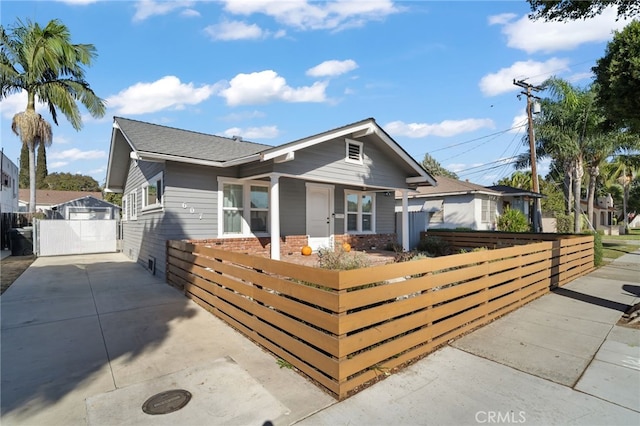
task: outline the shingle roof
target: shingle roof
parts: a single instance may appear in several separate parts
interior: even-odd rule
[[[240,141],[234,139],[185,130],[154,124],[118,117],[113,118],[136,151],[170,155],[181,157],[223,162],[258,153],[272,147],[267,145],[250,142]]]
[[[42,190],[36,190],[36,205],[56,205],[88,196],[92,196],[97,199],[103,200],[102,192],[72,191]],[[30,198],[29,189],[19,189],[19,200],[28,203]]]
[[[410,197],[421,197],[436,196],[446,194],[453,194],[480,193],[499,195],[499,193],[486,187],[469,182],[442,176],[434,176],[438,186],[422,186],[417,189],[418,193],[410,193]]]
[[[507,195],[526,195],[534,197],[542,197],[542,195],[523,189],[509,186],[505,185],[496,185],[492,186],[488,186],[487,188],[501,193]]]

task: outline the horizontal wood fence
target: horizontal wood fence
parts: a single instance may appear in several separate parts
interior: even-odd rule
[[[591,270],[582,261],[590,259],[593,266],[593,236],[559,242],[548,241],[502,249],[481,251],[345,271],[326,270],[176,241],[168,241],[167,279],[170,284],[183,290],[187,296],[283,360],[289,363],[340,399],[344,399],[370,383],[386,376],[393,370],[425,355],[451,340],[523,305],[548,292],[554,281],[565,282]],[[565,269],[565,264],[584,265]]]
[[[561,286],[574,279],[591,271],[594,266],[594,257],[593,236],[589,235],[545,233],[520,233],[485,231],[443,231],[430,230],[421,234],[421,239],[430,236],[440,238],[446,242],[454,252],[470,250],[481,248],[495,249],[546,241],[553,242],[551,278],[551,287]]]

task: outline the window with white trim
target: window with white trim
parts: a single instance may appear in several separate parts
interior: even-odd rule
[[[142,186],[142,209],[145,210],[160,208],[162,208],[163,202],[162,204],[164,188],[163,183],[163,174],[159,173]]]
[[[235,235],[239,236],[255,234],[267,234],[269,218],[269,183],[260,181],[251,181],[247,182],[220,178],[219,185],[221,196],[221,206],[219,210],[221,219],[221,234],[228,236]]]
[[[128,194],[128,207],[127,218],[130,220],[136,220],[137,218],[138,209],[137,202],[137,192],[134,190]]]
[[[350,163],[359,164],[363,164],[363,143],[361,142],[346,139],[346,152],[345,161]]]
[[[127,196],[123,196],[122,199],[122,211],[121,209],[122,215],[122,220],[125,221],[128,219],[128,212],[127,207],[128,209],[128,204],[127,200],[128,198]]]
[[[375,193],[371,192],[351,191],[345,191],[345,205],[346,218],[345,225],[347,233],[371,233],[375,232]]]
[[[495,222],[496,216],[496,201],[488,199],[482,199],[482,210],[481,219],[482,223],[491,223]]]

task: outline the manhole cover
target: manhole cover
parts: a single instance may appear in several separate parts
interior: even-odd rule
[[[151,415],[166,414],[179,410],[188,404],[192,396],[191,393],[185,390],[177,389],[175,390],[171,390],[156,394],[145,401],[142,407],[143,412]]]

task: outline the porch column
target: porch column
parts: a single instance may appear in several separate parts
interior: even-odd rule
[[[270,177],[270,200],[269,205],[270,209],[270,233],[271,237],[270,246],[270,251],[271,259],[280,260],[280,224],[279,201],[279,174],[272,174]]]
[[[408,198],[408,190],[405,189],[401,191],[402,193],[402,239],[401,237],[403,251],[409,251],[409,229]]]

